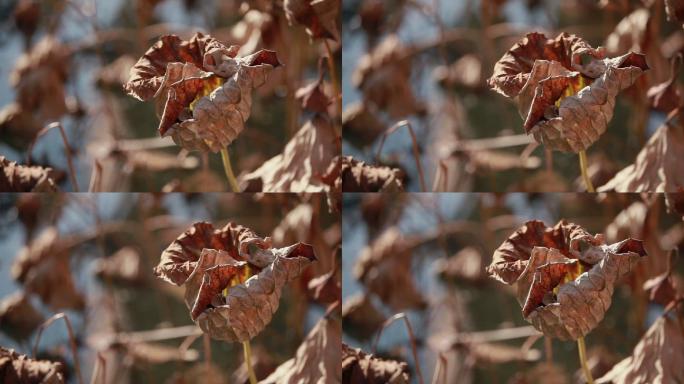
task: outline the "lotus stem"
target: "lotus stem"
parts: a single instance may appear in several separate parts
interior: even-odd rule
[[[228,148],[222,148],[221,153],[222,161],[226,176],[228,180],[232,192],[239,192],[239,188],[236,177],[233,172],[228,151]]]
[[[583,150],[579,152],[580,167],[581,173],[587,192],[595,193],[595,190],[591,181],[588,175],[587,168],[587,161],[586,152]]]
[[[245,363],[246,365],[250,384],[257,384],[257,380],[251,363],[251,350],[250,341],[248,340],[242,343],[243,347]]]
[[[577,341],[580,361],[583,373],[588,384],[594,384],[594,381],[592,377],[591,373],[587,364],[586,353],[586,349],[584,337],[577,338]]]

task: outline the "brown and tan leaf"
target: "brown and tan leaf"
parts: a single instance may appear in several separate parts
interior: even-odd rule
[[[682,60],[682,55],[678,54],[677,56],[671,59],[671,69],[670,78],[664,82],[655,85],[648,89],[647,96],[651,107],[662,112],[668,113],[682,105],[682,99],[679,87],[676,81],[678,76]]]
[[[665,7],[668,21],[679,23],[684,29],[684,3],[680,0],[665,0]]]
[[[460,250],[455,254],[446,259],[441,258],[436,261],[433,269],[441,278],[452,279],[458,282],[464,282],[474,284],[479,284],[485,281],[486,277],[485,268],[482,252],[475,247],[468,246]]]
[[[540,221],[528,221],[497,249],[488,271],[492,277],[508,284],[517,283],[517,299],[521,305],[524,318],[546,335],[564,340],[574,340],[585,335],[598,325],[603,318],[611,303],[613,290],[619,279],[629,273],[631,269],[646,252],[641,241],[630,238],[607,246],[602,235],[592,236],[579,226],[562,221],[552,228],[548,228]]]
[[[383,166],[377,166],[369,165],[362,161],[357,160],[350,156],[341,156],[335,158],[324,178],[334,189],[339,190],[341,185],[341,192],[396,192],[403,191],[405,175],[400,169]]]
[[[660,127],[656,131],[638,154],[634,163],[621,170],[608,183],[596,189],[600,192],[612,191],[621,192],[677,192],[684,189],[684,173],[681,168],[680,159],[684,157],[684,125],[682,121],[682,110],[678,109],[672,112],[671,117]]]
[[[323,317],[312,329],[298,348],[293,358],[280,365],[272,374],[260,383],[264,384],[287,383],[310,383],[314,384],[339,383],[343,380],[340,363],[341,358],[340,347],[342,343],[342,328],[340,322],[333,318]]]
[[[631,53],[612,59],[604,59],[603,51],[592,48],[586,41],[574,35],[563,33],[551,40],[539,33],[530,33],[507,52],[495,65],[493,75],[488,81],[491,88],[502,95],[516,99],[520,113],[525,119],[524,127],[527,133],[533,135],[536,141],[552,149],[568,152],[578,152],[587,148],[602,135],[612,117],[616,96],[622,90],[631,86],[642,73],[648,69],[644,55]],[[581,57],[590,57],[589,63],[582,64]]]
[[[66,382],[63,375],[64,367],[61,363],[41,360],[34,360],[11,349],[6,349],[0,346],[0,382],[7,384],[20,384],[29,383],[52,384],[63,384]]]
[[[144,271],[140,253],[137,249],[128,246],[120,249],[110,256],[97,261],[95,268],[95,273],[99,278],[130,284],[140,283],[145,280],[145,276],[148,272]]]
[[[333,270],[328,273],[314,278],[310,280],[307,286],[308,289],[314,299],[322,303],[330,304],[341,300],[341,285],[336,270]]]
[[[433,78],[443,86],[450,87],[464,88],[470,90],[479,90],[485,88],[485,82],[481,60],[479,56],[474,54],[465,54],[453,63],[447,66],[437,66],[433,72]]]
[[[377,332],[383,324],[386,318],[373,304],[371,298],[366,293],[358,293],[343,300],[342,313],[343,324],[345,333],[359,340],[363,341],[367,340]]]
[[[684,382],[684,371],[682,367],[684,363],[684,332],[681,325],[681,319],[668,316],[663,316],[657,319],[635,347],[631,356],[626,358],[613,367],[607,374],[596,380],[596,384],[658,383],[671,383]]]
[[[366,353],[359,349],[354,349],[342,342],[342,383],[347,384],[359,383],[376,384],[406,384],[410,383],[408,365],[404,362],[382,359]]]
[[[214,38],[197,33],[187,42],[174,35],[162,36],[133,67],[129,80],[124,87],[129,94],[141,100],[161,97],[165,105],[158,129],[161,136],[170,135],[176,143],[185,149],[217,152],[232,142],[242,131],[251,112],[252,90],[264,84],[273,68],[280,65],[275,52],[263,50],[242,58],[236,58],[239,47],[235,46],[227,47]]]
[[[372,293],[378,296],[382,301],[396,311],[413,308],[423,308],[427,303],[414,281],[414,272],[412,266],[412,254],[413,248],[397,227],[390,227],[362,250],[354,268],[354,276]]]
[[[242,189],[246,192],[320,192],[326,190],[327,186],[321,179],[325,173],[335,154],[340,152],[341,140],[329,120],[320,115],[316,115],[299,130],[286,145],[282,152],[264,163],[257,169],[240,177]]]
[[[327,111],[328,107],[332,102],[329,97],[325,93],[323,87],[322,77],[319,77],[319,79],[309,84],[298,89],[295,94],[296,99],[301,103],[302,108],[313,112],[325,114]]]
[[[82,310],[85,305],[85,298],[76,288],[70,268],[70,252],[71,246],[62,238],[54,227],[50,227],[42,232],[37,238],[28,245],[21,249],[12,266],[12,277],[23,285],[27,293],[38,295],[44,303],[55,310],[64,309],[71,309]]]
[[[43,323],[44,317],[35,309],[27,295],[22,292],[17,292],[4,298],[0,303],[0,330],[7,335],[18,341],[22,341],[27,339],[32,334],[35,329]]]
[[[160,263],[155,270],[156,275],[168,282],[185,287],[185,301],[192,318],[204,332],[219,340],[244,342],[259,334],[271,320],[278,307],[283,288],[286,284],[299,276],[304,268],[315,259],[313,248],[307,244],[299,243],[283,248],[272,248],[270,238],[262,239],[246,228],[231,222],[217,231],[208,223],[195,223],[163,252]]]
[[[0,156],[0,166],[3,170],[0,173],[0,191],[5,192],[57,192],[57,187],[53,177],[53,172],[51,168],[45,168],[38,166],[28,166],[20,165],[15,162],[7,160],[4,156]]]

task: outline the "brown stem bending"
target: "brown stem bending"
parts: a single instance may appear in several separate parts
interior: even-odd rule
[[[377,334],[375,339],[372,351],[374,355],[377,350],[377,345],[384,329],[397,320],[403,319],[407,329],[412,349],[412,352],[416,367],[416,372],[418,376],[419,383],[422,384],[424,383],[422,372],[420,366],[420,362],[418,356],[415,338],[413,330],[409,320],[405,313],[401,312],[396,314],[385,321],[380,329]]]
[[[421,163],[420,158],[419,148],[417,143],[417,139],[414,131],[410,122],[406,120],[403,120],[398,122],[385,131],[382,136],[376,155],[376,163],[378,162],[386,139],[389,135],[395,132],[402,126],[406,126],[410,134],[412,142],[414,158],[415,158],[417,169],[419,174],[419,178],[422,192],[427,192],[425,181],[424,174]]]
[[[71,183],[75,192],[79,192],[75,174],[71,153],[71,148],[69,144],[63,127],[60,122],[52,122],[39,131],[33,140],[29,145],[27,153],[27,165],[30,165],[30,160],[33,147],[40,137],[47,133],[47,132],[53,128],[59,128],[60,133],[62,138],[65,149],[65,154],[69,170],[69,174]]]
[[[43,331],[53,323],[57,320],[63,319],[66,325],[73,357],[74,361],[74,368],[80,384],[84,383],[82,378],[78,356],[77,351],[76,339],[75,339],[72,326],[70,321],[67,315],[63,313],[59,313],[54,315],[39,326],[38,331],[34,345],[33,350],[33,355],[34,359],[37,355],[37,352]]]

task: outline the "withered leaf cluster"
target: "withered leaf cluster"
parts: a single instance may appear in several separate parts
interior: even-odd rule
[[[26,355],[22,355],[11,349],[7,349],[0,347],[0,382],[7,384],[39,383],[44,384],[62,384],[66,382],[63,375],[64,366],[60,363],[54,363],[49,361],[45,361],[30,359]]]
[[[604,51],[592,48],[586,41],[577,36],[562,33],[552,40],[540,33],[530,33],[516,44],[495,64],[493,76],[487,81],[493,90],[507,97],[515,98],[520,114],[525,120],[524,127],[526,132],[533,135],[536,141],[551,149],[568,152],[578,152],[586,149],[605,132],[608,122],[612,119],[616,96],[622,90],[631,86],[648,67],[644,55],[632,52],[615,58],[604,58]],[[588,62],[583,63],[582,58],[588,58]]]
[[[602,320],[611,303],[613,290],[619,279],[629,273],[640,257],[646,255],[642,242],[631,238],[608,245],[602,235],[591,235],[578,225],[561,221],[553,227],[546,227],[542,221],[528,221],[511,235],[494,253],[492,262],[486,270],[492,277],[507,284],[517,283],[516,296],[522,307],[522,316],[545,335],[565,340],[574,340],[587,334]]]
[[[410,380],[408,369],[408,365],[404,362],[382,359],[366,353],[358,349],[351,348],[342,342],[342,383],[346,384],[359,383],[378,384],[382,383],[395,384],[408,384]]]
[[[358,161],[351,156],[339,156],[334,159],[325,176],[325,180],[332,186],[334,190],[340,190],[343,192],[396,192],[403,191],[405,175],[400,169],[383,166],[377,166],[369,165],[362,161]]]
[[[227,46],[212,37],[197,33],[189,40],[185,41],[174,35],[165,35],[144,54],[133,67],[129,80],[124,87],[129,94],[141,100],[156,98],[165,104],[158,129],[161,136],[170,135],[177,144],[186,149],[217,152],[232,142],[242,131],[251,112],[252,90],[264,84],[273,68],[281,65],[274,51],[262,50],[245,57],[237,57],[239,46]]]
[[[38,166],[26,166],[17,164],[16,162],[10,161],[3,156],[0,156],[0,168],[2,168],[2,172],[0,172],[0,191],[5,192],[53,192],[57,191],[57,187],[53,178],[54,174],[52,168],[45,168]]]
[[[303,269],[315,259],[313,249],[309,244],[299,243],[283,248],[272,248],[270,238],[260,238],[250,229],[231,222],[217,230],[210,223],[199,222],[194,224],[165,249],[155,270],[157,276],[170,283],[185,287],[185,300],[192,318],[207,334],[216,339],[241,342],[249,340],[262,331],[278,308],[283,286],[299,276]]]

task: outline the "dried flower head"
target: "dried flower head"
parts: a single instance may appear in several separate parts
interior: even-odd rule
[[[269,322],[277,309],[284,285],[298,277],[303,269],[316,258],[311,245],[299,243],[283,248],[272,248],[270,238],[261,238],[248,228],[232,223],[216,230],[211,223],[199,222],[194,224],[163,251],[159,265],[155,269],[155,274],[166,281],[186,288],[185,300],[194,321],[213,338],[229,341],[248,341],[262,331]]]
[[[552,149],[568,152],[578,152],[587,148],[605,132],[608,123],[612,118],[616,95],[622,90],[631,86],[648,67],[644,55],[632,52],[615,58],[604,58],[605,52],[602,48],[595,49],[578,36],[562,33],[554,39],[547,39],[545,35],[536,32],[529,34],[509,50],[495,65],[493,75],[487,82],[493,90],[507,97],[516,99],[519,111],[525,120],[524,126],[527,133],[533,134],[536,141]]]
[[[197,33],[187,42],[174,35],[165,35],[142,56],[132,69],[129,80],[124,87],[129,94],[141,100],[157,98],[164,101],[164,109],[158,129],[162,136],[170,135],[177,144],[186,149],[217,152],[232,142],[242,131],[251,112],[252,90],[264,84],[271,71],[280,64],[274,51],[261,50],[249,56],[238,58],[239,46],[227,47],[216,39]]]
[[[517,297],[522,307],[523,316],[539,330],[549,336],[565,340],[576,339],[585,335],[598,325],[610,305],[615,284],[621,277],[625,276],[646,252],[641,241],[630,238],[607,246],[603,235],[591,235],[578,225],[562,221],[550,228],[540,221],[528,221],[511,235],[494,253],[492,262],[486,271],[494,278],[507,284],[517,283]]]

